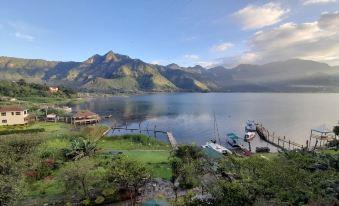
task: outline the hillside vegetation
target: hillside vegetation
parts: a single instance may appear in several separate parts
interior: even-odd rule
[[[62,97],[69,98],[75,95],[77,93],[76,92],[70,89],[62,87],[60,87],[58,92],[50,92],[49,86],[35,83],[28,83],[24,80],[22,79],[18,81],[14,81],[0,80],[0,96],[15,97],[35,97],[33,96],[40,97]]]
[[[51,85],[64,85],[72,87],[82,91],[111,93],[124,92],[153,91],[180,91],[203,92],[215,91],[224,92],[258,92],[262,91],[279,92],[339,92],[339,71],[338,67],[330,67],[329,65],[313,61],[296,59],[289,60],[261,65],[242,64],[230,69],[220,66],[213,68],[207,69],[200,66],[188,67],[181,67],[175,64],[171,64],[166,66],[151,64],[110,51],[104,55],[95,55],[82,62],[63,62],[39,60],[14,58],[10,57],[0,57],[0,79],[17,80],[24,78],[27,82],[41,83],[45,82]]]

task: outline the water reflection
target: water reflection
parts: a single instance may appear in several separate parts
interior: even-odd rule
[[[268,128],[280,135],[285,136],[301,144],[305,144],[311,128],[323,126],[331,127],[337,122],[339,113],[339,95],[335,94],[295,94],[267,93],[263,94],[255,93],[209,93],[205,94],[189,93],[180,93],[178,94],[162,94],[125,97],[125,96],[97,98],[77,106],[77,109],[88,109],[96,112],[102,115],[113,114],[114,120],[105,120],[105,124],[125,124],[126,121],[129,127],[139,128],[138,127],[140,121],[143,128],[147,127],[152,128],[155,126],[159,129],[173,132],[179,142],[184,143],[193,143],[202,144],[213,137],[213,113],[215,113],[218,122],[220,135],[224,139],[227,132],[234,132],[240,135],[244,135],[244,124],[247,119],[253,119],[263,124]]]

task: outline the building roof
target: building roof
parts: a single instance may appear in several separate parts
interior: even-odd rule
[[[20,107],[16,106],[9,106],[5,107],[0,107],[0,112],[9,112],[24,111],[28,109],[24,109]]]
[[[45,117],[50,118],[56,118],[56,114],[49,114]]]
[[[73,116],[73,118],[76,118],[85,117],[97,115],[96,113],[89,111],[80,111],[76,112]]]

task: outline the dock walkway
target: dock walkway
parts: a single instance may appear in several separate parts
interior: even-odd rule
[[[111,127],[112,132],[114,132],[116,130],[136,131],[139,131],[140,133],[145,132],[150,133],[148,132],[154,133],[154,137],[156,138],[156,134],[159,133],[166,134],[167,138],[173,149],[177,149],[178,148],[178,144],[173,134],[170,132],[160,130],[156,130],[156,127],[154,127],[154,130],[146,128],[147,129],[142,129],[139,124],[139,128],[128,128],[126,123],[126,126],[115,126]]]
[[[177,147],[177,142],[172,133],[170,132],[168,132],[166,133],[169,141],[173,149],[177,149],[178,145]]]
[[[300,144],[294,142],[289,139],[288,140],[285,136],[283,137],[278,136],[273,132],[270,133],[262,124],[257,123],[256,126],[256,131],[260,138],[270,144],[284,151],[299,149],[304,149],[304,146]]]

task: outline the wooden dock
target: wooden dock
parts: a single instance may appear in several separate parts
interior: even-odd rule
[[[270,132],[261,124],[256,124],[256,131],[260,138],[270,144],[284,151],[294,150],[297,149],[304,149],[304,146],[300,144],[294,142],[284,136],[283,137],[277,136],[274,132]]]
[[[173,149],[177,149],[178,145],[176,140],[173,134],[170,132],[160,130],[156,130],[156,126],[154,126],[154,129],[147,129],[149,128],[143,129],[141,127],[139,123],[139,128],[128,128],[126,123],[126,125],[124,126],[115,126],[111,127],[112,132],[114,132],[116,130],[121,130],[132,131],[130,132],[136,131],[140,133],[145,132],[150,136],[150,133],[154,133],[153,134],[156,139],[157,133],[161,133],[166,135],[168,140],[171,145]]]
[[[173,149],[177,149],[178,145],[177,147],[177,142],[172,133],[170,132],[168,132],[166,133],[169,141]]]

